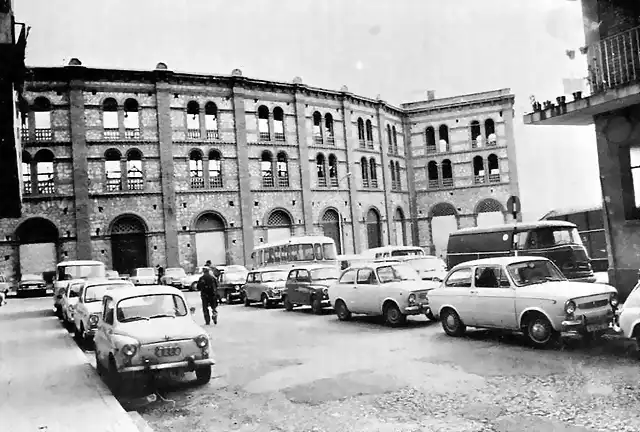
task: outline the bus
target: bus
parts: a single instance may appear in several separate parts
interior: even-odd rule
[[[298,236],[269,243],[255,247],[251,256],[252,264],[252,270],[266,267],[275,268],[289,268],[303,264],[325,264],[339,266],[337,252],[335,243],[332,238],[323,236]]]

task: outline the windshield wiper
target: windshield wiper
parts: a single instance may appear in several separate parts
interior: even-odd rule
[[[174,318],[177,316],[170,314],[157,314],[149,317],[149,319],[164,317],[169,317]]]
[[[133,317],[128,317],[124,319],[120,320],[120,322],[126,322],[142,320],[149,320],[149,317],[137,316],[131,316]]]

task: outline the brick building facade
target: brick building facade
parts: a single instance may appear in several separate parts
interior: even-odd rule
[[[277,83],[247,78],[237,69],[228,77],[173,73],[162,62],[152,71],[91,69],[74,59],[64,68],[30,68],[24,95],[30,106],[24,117],[22,160],[25,204],[22,219],[0,221],[0,271],[13,276],[32,268],[30,255],[50,256],[49,260],[96,259],[123,273],[137,266],[181,266],[188,270],[210,258],[216,263],[248,263],[254,245],[291,235],[323,233],[335,239],[342,253],[356,253],[371,247],[389,244],[416,244],[432,247],[438,233],[479,222],[478,213],[491,212],[504,222],[506,201],[517,192],[513,130],[513,96],[504,90],[393,107],[386,102],[353,95],[345,87],[338,91],[313,88],[296,79],[291,83]],[[445,147],[433,149],[430,127],[442,133],[448,127]],[[440,173],[436,183],[428,174],[428,162],[436,161]],[[452,216],[455,224],[437,223]]]

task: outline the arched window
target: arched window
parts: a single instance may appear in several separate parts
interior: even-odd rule
[[[128,190],[144,190],[144,177],[142,167],[142,154],[138,149],[133,149],[128,152],[127,157],[127,186]]]
[[[441,124],[439,128],[439,151],[441,152],[445,152],[449,151],[449,132],[448,128],[445,124]]]
[[[193,139],[198,139],[201,137],[200,128],[200,107],[197,101],[190,101],[187,105],[187,137]]]
[[[333,145],[335,144],[334,127],[334,121],[332,116],[329,112],[325,116],[325,135],[327,139],[328,144]]]
[[[484,162],[481,156],[477,156],[473,158],[474,181],[475,184],[480,184],[485,183],[485,175]]]
[[[259,136],[260,140],[265,141],[270,141],[270,135],[269,114],[269,110],[266,106],[262,105],[258,108],[258,122]]]
[[[482,141],[481,130],[480,123],[476,120],[475,120],[470,123],[471,134],[472,148],[476,148],[481,147]]]
[[[278,187],[289,187],[288,158],[285,152],[279,152],[277,156],[277,163],[278,183]]]
[[[375,159],[371,158],[369,161],[370,173],[371,187],[376,188],[378,187],[377,176],[377,164]]]
[[[220,151],[213,149],[209,151],[208,159],[209,184],[211,188],[223,188],[222,165],[222,157]]]
[[[44,97],[39,97],[35,99],[32,109],[34,113],[36,141],[48,141],[52,139],[51,114],[52,107],[50,101]]]
[[[285,141],[284,113],[281,107],[275,107],[273,111],[274,123],[274,137],[276,141]]]
[[[207,135],[207,139],[219,139],[218,110],[216,104],[212,102],[208,102],[205,106],[205,126]]]
[[[121,153],[116,149],[108,149],[105,153],[105,156],[106,191],[111,192],[122,190],[122,170]]]
[[[322,144],[323,141],[322,136],[322,118],[321,113],[317,111],[313,113],[313,126],[312,131],[314,138],[314,142],[317,144]]]
[[[407,241],[405,221],[404,213],[401,208],[397,208],[394,218],[396,233],[396,245],[406,245]]]
[[[266,150],[262,152],[261,159],[261,165],[262,187],[274,187],[273,164],[273,157],[271,152]]]
[[[37,189],[37,193],[42,194],[51,194],[55,193],[54,172],[54,154],[49,150],[42,149],[37,152],[34,157],[36,171]]]
[[[363,185],[364,188],[369,187],[369,165],[367,159],[363,156],[360,161],[361,172],[361,176]]]
[[[402,188],[401,174],[401,170],[400,165],[398,161],[396,161],[395,168],[395,174],[397,186],[397,190],[401,190]]]
[[[392,160],[390,163],[391,184],[391,188],[392,190],[396,190],[397,189],[396,176],[395,164]]]
[[[393,149],[393,140],[391,127],[388,123],[386,127],[387,131],[388,153],[391,154],[393,154],[394,150]]]
[[[500,175],[499,160],[497,154],[490,154],[488,157],[489,182],[496,183],[500,182]]]
[[[366,147],[365,140],[365,127],[364,122],[362,118],[358,118],[357,121],[358,135],[359,145],[362,149]]]
[[[495,124],[493,120],[489,118],[485,122],[485,134],[487,142],[487,145],[493,145],[497,144],[497,137],[495,131]]]
[[[425,133],[426,147],[427,153],[435,153],[437,150],[435,135],[435,129],[431,126],[430,126],[426,128]]]
[[[22,164],[21,162],[22,171],[23,193],[26,194],[31,194],[33,190],[32,183],[32,168],[33,161],[30,153],[23,149],[22,154]]]
[[[320,152],[316,157],[317,176],[318,180],[318,186],[322,187],[326,187],[327,185],[326,165],[325,156]]]
[[[106,140],[116,140],[120,138],[119,130],[118,107],[117,101],[113,98],[108,98],[103,101],[103,138]]]
[[[382,246],[382,232],[381,219],[379,213],[373,208],[368,211],[366,219],[367,229],[368,245],[369,249]]]
[[[449,159],[442,160],[442,183],[443,187],[447,188],[449,187],[453,187],[453,179],[452,164]]]
[[[124,115],[125,137],[127,139],[140,139],[139,107],[138,102],[134,99],[130,98],[125,101],[124,106]]]
[[[433,161],[430,161],[427,166],[428,176],[428,187],[431,189],[436,189],[440,187],[438,167],[437,162]]]
[[[334,154],[330,154],[328,159],[329,163],[329,172],[330,186],[333,187],[338,187],[338,165],[337,158]]]
[[[394,125],[392,128],[393,144],[393,146],[394,154],[396,154],[396,156],[399,152],[398,148],[397,133],[396,128]]]
[[[203,157],[202,153],[198,150],[192,150],[189,155],[189,170],[190,184],[191,188],[198,189],[204,188],[205,186],[204,174]]]
[[[372,149],[373,147],[373,131],[372,122],[369,120],[367,120],[365,125],[366,127],[366,136],[367,146]]]

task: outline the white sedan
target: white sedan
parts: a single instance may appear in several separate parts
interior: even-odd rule
[[[617,312],[617,320],[618,328],[615,329],[628,338],[635,338],[640,347],[640,281],[631,292],[624,303]]]

